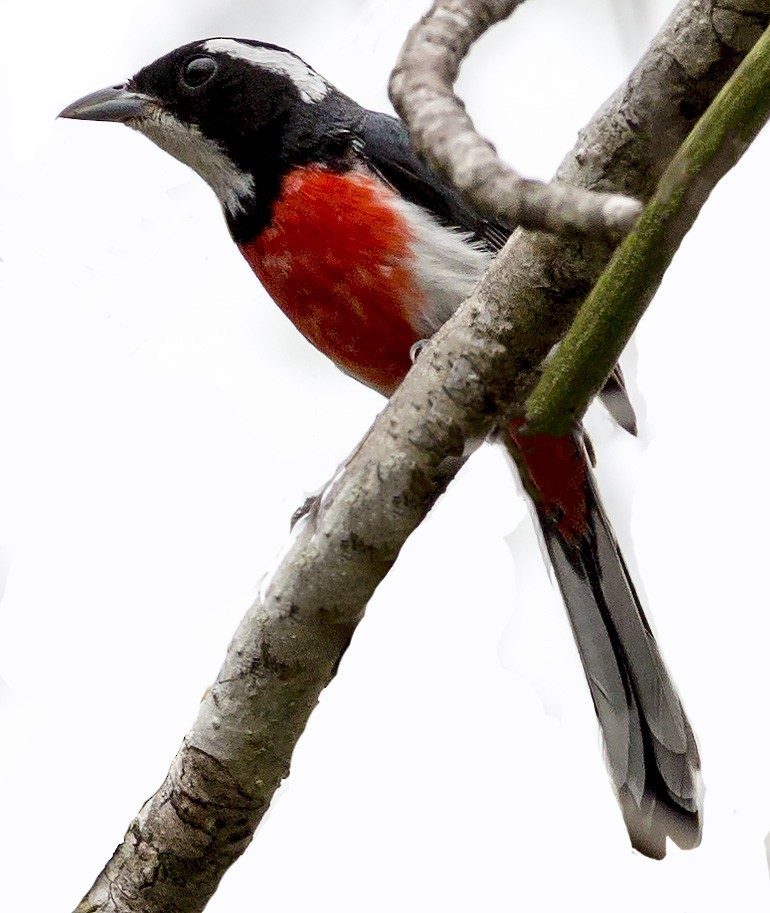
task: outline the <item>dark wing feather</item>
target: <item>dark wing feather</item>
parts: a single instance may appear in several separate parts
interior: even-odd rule
[[[515,226],[484,218],[467,203],[454,188],[447,185],[428,168],[411,147],[405,127],[400,120],[381,113],[367,111],[358,127],[359,154],[374,171],[406,199],[427,209],[444,225],[459,228],[472,234],[474,240],[482,243],[493,253],[501,249]]]
[[[635,412],[628,395],[620,366],[616,365],[599,394],[601,402],[616,422],[629,433],[635,436],[637,435],[637,422]]]

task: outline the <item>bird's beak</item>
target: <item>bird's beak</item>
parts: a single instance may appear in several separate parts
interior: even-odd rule
[[[145,116],[158,106],[156,101],[150,97],[130,90],[125,86],[113,86],[87,95],[66,107],[58,116],[64,118],[100,121],[124,122]]]

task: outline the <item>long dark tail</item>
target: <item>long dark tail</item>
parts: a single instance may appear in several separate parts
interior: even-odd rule
[[[697,847],[701,838],[701,786],[699,754],[695,738],[674,685],[661,656],[599,497],[584,446],[577,435],[560,438],[518,435],[514,425],[499,436],[516,463],[527,490],[533,500],[550,558],[562,593],[603,736],[607,764],[633,847],[651,858],[664,858],[667,835],[682,849]]]

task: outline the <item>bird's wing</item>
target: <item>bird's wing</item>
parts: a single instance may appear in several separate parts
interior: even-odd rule
[[[427,209],[443,224],[459,228],[472,234],[475,239],[494,253],[501,249],[515,226],[485,218],[466,202],[455,189],[442,182],[417,155],[411,147],[405,127],[398,119],[376,112],[367,112],[359,125],[359,153],[370,168],[408,200]]]

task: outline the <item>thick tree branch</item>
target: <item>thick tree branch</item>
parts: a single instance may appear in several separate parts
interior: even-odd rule
[[[620,194],[591,192],[561,183],[550,184],[523,178],[499,158],[492,144],[478,134],[462,102],[453,92],[460,65],[473,43],[492,25],[508,17],[524,0],[437,0],[431,9],[409,32],[390,80],[390,96],[394,106],[409,127],[412,143],[437,172],[444,174],[486,216],[531,229],[560,233],[577,232],[618,240],[630,229],[641,210],[640,202]]]
[[[618,249],[581,309],[553,359],[547,366],[526,407],[526,428],[533,433],[565,434],[582,417],[592,399],[600,391],[657,290],[670,263],[714,186],[738,161],[770,117],[770,30],[766,30],[692,131],[663,174],[655,194],[635,227]]]
[[[412,371],[313,513],[297,525],[289,550],[236,633],[223,666],[159,791],[146,803],[108,864],[79,906],[77,912],[186,913],[202,910],[226,869],[246,847],[276,788],[288,773],[292,750],[321,691],[331,678],[372,593],[394,561],[403,542],[423,518],[434,491],[434,476],[446,456],[461,452],[465,439],[482,438],[529,380],[529,375],[564,329],[578,303],[608,257],[611,248],[597,241],[565,241],[517,232],[471,298],[421,353]],[[712,18],[719,7],[705,0],[683,0],[631,77],[588,126],[559,173],[566,181],[649,196],[658,175],[747,48],[731,46]],[[770,1],[745,21],[767,26]],[[730,36],[746,31],[732,22]]]

